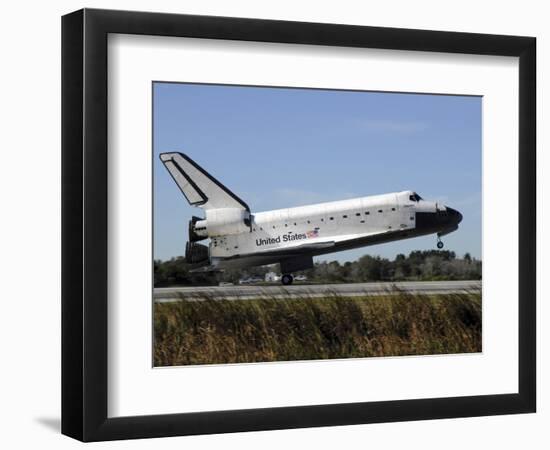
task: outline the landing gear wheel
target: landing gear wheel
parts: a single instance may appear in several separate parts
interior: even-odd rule
[[[293,279],[292,275],[288,274],[284,274],[281,280],[283,285],[288,286],[286,285],[291,285],[293,281]]]
[[[438,240],[437,244],[437,248],[440,249],[442,249],[444,247],[444,243],[440,240]]]

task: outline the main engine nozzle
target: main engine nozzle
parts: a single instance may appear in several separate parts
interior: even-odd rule
[[[189,222],[188,230],[189,240],[191,242],[197,242],[206,239],[206,236],[202,236],[197,233],[196,228],[196,224],[199,220],[200,221],[204,219],[194,216],[192,216],[192,218]]]

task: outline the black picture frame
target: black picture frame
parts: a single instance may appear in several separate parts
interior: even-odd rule
[[[91,441],[356,424],[536,412],[536,59],[536,38],[530,37],[478,34],[235,18],[84,9],[62,17],[62,433],[83,441]],[[108,387],[107,372],[107,193],[107,37],[109,33],[168,36],[350,47],[511,56],[519,57],[519,289],[517,293],[519,312],[519,393],[492,395],[269,408],[107,418]]]

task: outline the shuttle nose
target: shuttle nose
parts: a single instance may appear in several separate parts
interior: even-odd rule
[[[449,217],[449,221],[452,225],[456,226],[461,222],[463,217],[461,213],[453,208],[447,207],[446,208]]]
[[[463,217],[460,212],[450,207],[441,208],[436,206],[436,212],[424,212],[422,211],[416,212],[416,228],[428,232],[437,232],[439,236],[443,236],[452,232],[458,229],[458,224],[462,221]]]

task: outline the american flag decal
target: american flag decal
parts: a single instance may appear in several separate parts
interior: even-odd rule
[[[319,233],[317,229],[313,229],[315,230],[308,231],[306,232],[307,238],[315,238],[319,236]]]

